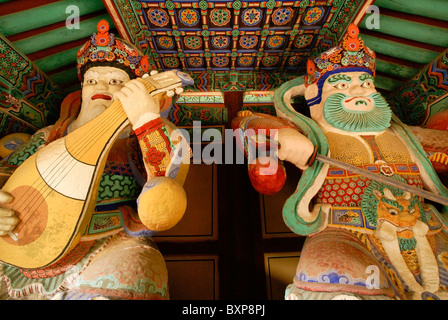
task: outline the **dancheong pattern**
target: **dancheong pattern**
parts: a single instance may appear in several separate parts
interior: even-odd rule
[[[59,113],[59,106],[63,99],[62,90],[57,87],[44,73],[34,66],[28,58],[14,48],[9,41],[0,34],[0,136],[15,132],[22,132],[33,133],[37,130],[55,122]]]
[[[353,18],[353,13],[360,9],[361,1],[332,0],[312,1],[256,1],[252,0],[216,1],[193,0],[188,2],[175,0],[160,1],[126,0],[114,0],[123,21],[134,25],[130,35],[134,44],[137,39],[142,39],[142,34],[146,35],[146,53],[153,58],[154,68],[161,70],[168,70],[174,68],[180,68],[191,74],[205,72],[207,85],[213,85],[210,71],[222,72],[227,71],[267,73],[274,68],[286,77],[299,74],[305,70],[307,57],[315,55],[314,51],[322,51],[328,46],[339,41]],[[200,82],[187,90],[200,91]],[[203,76],[198,75],[193,78],[204,80]],[[345,14],[348,9],[351,14]],[[172,38],[173,42],[166,40]],[[335,22],[339,27],[334,27]]]

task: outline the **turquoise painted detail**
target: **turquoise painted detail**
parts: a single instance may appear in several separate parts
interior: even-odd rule
[[[333,84],[341,82],[346,82],[350,83],[352,82],[352,78],[344,74],[336,74],[332,76],[328,79],[328,82],[331,84]]]
[[[120,228],[124,226],[122,215],[118,212],[110,212],[102,214],[98,213],[92,215],[92,219],[89,225],[88,235],[101,233]]]
[[[320,231],[323,227],[325,222],[323,216],[320,212],[314,221],[308,222],[302,219],[297,213],[297,206],[304,196],[307,191],[312,185],[320,172],[324,164],[319,161],[315,161],[312,166],[308,168],[303,172],[296,191],[286,200],[283,209],[283,218],[287,226],[295,233],[301,235],[308,235]],[[329,149],[328,140],[319,127],[316,122],[292,109],[288,108],[284,100],[284,96],[286,92],[293,87],[304,84],[304,77],[301,76],[287,82],[274,91],[274,102],[279,111],[283,113],[297,124],[303,131],[314,145],[318,147],[318,153],[324,155],[328,155]]]
[[[122,201],[128,199],[135,199],[138,195],[141,189],[133,178],[129,176],[115,174],[111,175],[103,174],[101,178],[98,194],[98,198],[97,201],[100,202],[106,200],[110,201],[112,199],[116,199]]]
[[[400,251],[406,251],[413,250],[415,247],[417,243],[416,239],[414,237],[409,239],[403,238],[398,237],[398,241],[400,249]]]
[[[25,143],[21,146],[15,152],[11,154],[10,158],[8,158],[7,163],[10,165],[18,166],[22,164],[25,160],[37,151],[38,147],[45,143],[44,137],[44,133],[39,133],[34,135]]]

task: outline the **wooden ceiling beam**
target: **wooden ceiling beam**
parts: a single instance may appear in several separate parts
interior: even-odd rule
[[[16,1],[11,1],[3,3],[0,3],[0,11],[3,15],[14,14],[12,13],[23,11],[24,7],[29,9],[41,6],[47,5],[53,3],[61,1],[59,0],[18,0]]]
[[[403,20],[436,27],[448,29],[448,21],[441,20],[433,18],[425,17],[420,15],[402,12],[389,9],[385,8],[381,8],[380,11],[380,15],[383,16],[383,15]]]
[[[422,69],[426,64],[422,63],[413,62],[411,61],[402,59],[392,56],[385,55],[377,52],[375,53],[377,61],[378,60],[382,60],[388,63],[397,65],[410,68]]]
[[[406,14],[410,14],[417,15],[439,20],[448,21],[448,1],[432,0],[393,0],[395,1],[387,0],[376,0],[374,4],[380,8],[380,13],[384,9],[388,9],[402,12]]]
[[[76,68],[70,67],[72,68],[62,68],[60,72],[54,73],[51,74],[51,78],[58,86],[62,86],[64,84],[69,83],[73,83],[75,80],[79,82],[77,75],[77,71]]]
[[[392,78],[388,75],[380,73],[377,73],[375,77],[375,88],[380,89],[388,91],[393,91],[399,88],[404,82]]]
[[[28,54],[43,50],[66,43],[89,37],[96,29],[97,24],[99,20],[104,19],[108,21],[110,25],[114,25],[109,15],[106,13],[99,16],[95,16],[89,19],[83,19],[80,29],[67,29],[65,26],[44,32],[29,36],[13,42],[15,47],[25,54]]]
[[[80,17],[93,13],[101,11],[106,12],[104,5],[101,1],[69,0],[71,1],[62,0],[46,5],[33,8],[21,7],[21,11],[16,12],[11,14],[7,14],[0,9],[0,33],[7,37],[20,33],[40,28],[57,23],[64,23],[70,16],[70,12],[66,12],[68,6],[75,6],[78,8]],[[14,3],[20,2],[22,1],[14,1]]]
[[[7,36],[7,38],[10,42],[14,43],[14,42],[40,35],[57,29],[61,29],[66,28],[66,24],[64,19],[64,21],[54,23],[43,26],[38,28],[15,34],[11,36]],[[96,12],[85,15],[80,17],[80,22],[94,18],[99,16],[103,16],[107,15],[106,10],[101,10],[100,12]],[[96,31],[96,28],[92,30],[92,33]],[[82,29],[77,29],[80,30]]]
[[[74,52],[73,59],[76,62],[76,51],[86,42],[90,40],[91,36],[89,36],[84,38],[66,43],[61,44],[56,46],[39,51],[28,54],[27,57],[31,60],[37,64],[42,63],[46,63],[46,60],[50,61],[60,59],[61,55],[68,55],[67,51]],[[115,28],[110,30],[111,33],[117,34],[117,30]]]
[[[36,66],[49,75],[55,70],[66,67],[74,68],[76,66],[77,52],[79,50],[79,46],[70,49],[59,52],[41,59],[33,61]]]
[[[436,58],[445,48],[424,44],[418,42],[391,36],[387,36],[380,33],[367,30],[362,30],[361,37],[369,48],[378,53],[388,56],[395,57],[399,59],[407,60],[415,63],[426,64]]]
[[[387,38],[394,37],[428,45],[432,45],[436,47],[441,47],[445,48],[448,47],[448,23],[441,21],[445,25],[438,25],[423,23],[423,21],[414,21],[412,18],[408,20],[402,13],[393,14],[389,9],[387,13],[380,12],[379,29],[375,29],[374,32],[381,34],[387,35]],[[360,23],[360,28],[362,32],[366,31],[369,32],[367,22],[369,18],[368,16]],[[427,22],[432,19],[425,18],[421,18]]]
[[[362,40],[364,35],[366,35],[373,38],[377,38],[383,40],[385,40],[399,44],[424,50],[431,51],[439,53],[443,52],[447,48],[441,46],[433,45],[425,43],[396,36],[392,35],[387,35],[380,32],[366,29],[363,29],[360,31]]]
[[[384,60],[378,59],[376,59],[376,71],[379,73],[383,73],[397,78],[402,80],[404,79],[408,79],[412,77],[419,72],[420,69],[408,67],[401,65],[388,62]]]
[[[90,37],[86,37],[81,39],[62,44],[49,48],[35,52],[31,53],[27,55],[29,59],[36,62],[39,60],[47,58],[65,51],[71,50],[75,48],[80,48],[84,43],[90,39]]]

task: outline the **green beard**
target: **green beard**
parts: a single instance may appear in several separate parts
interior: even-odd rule
[[[369,111],[352,111],[345,108],[342,102],[350,96],[343,93],[337,93],[328,97],[324,104],[323,111],[324,117],[328,124],[338,129],[351,132],[380,132],[388,128],[390,125],[392,114],[391,110],[386,101],[381,95],[382,94],[376,92],[368,96],[374,103],[374,108]]]

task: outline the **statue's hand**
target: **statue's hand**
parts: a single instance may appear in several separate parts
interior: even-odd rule
[[[292,163],[302,170],[304,170],[308,167],[307,164],[314,151],[314,146],[310,140],[305,136],[296,130],[289,128],[283,128],[278,130],[278,135],[277,139],[279,144],[278,157],[281,160],[285,160]]]
[[[16,215],[14,210],[9,208],[4,207],[3,205],[9,203],[14,199],[12,195],[4,191],[0,190],[0,236],[6,235],[10,232],[16,227],[19,222],[19,218]]]
[[[148,92],[143,83],[136,79],[134,79],[126,83],[122,89],[114,94],[114,99],[119,99],[134,129],[139,127],[147,122],[160,116],[160,110],[159,101],[151,96]]]

